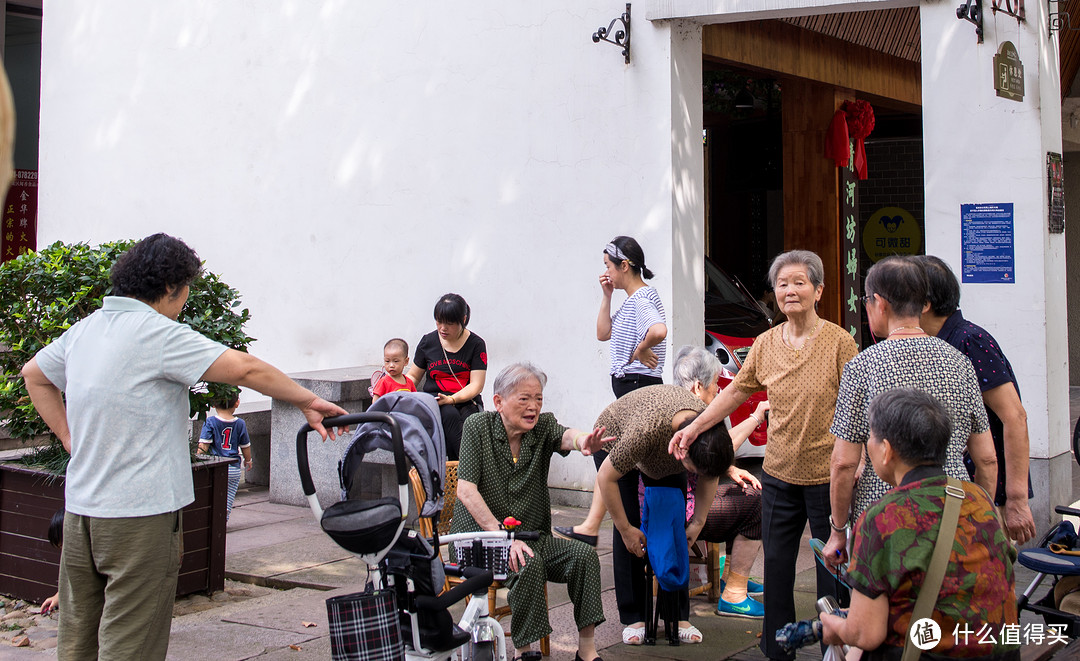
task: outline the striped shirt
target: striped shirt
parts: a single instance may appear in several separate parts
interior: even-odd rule
[[[666,340],[651,348],[658,358],[658,366],[651,370],[637,360],[631,362],[631,357],[651,326],[658,323],[666,323],[664,309],[659,296],[655,289],[647,285],[638,289],[633,295],[629,296],[612,318],[612,328],[610,350],[611,374],[618,378],[631,374],[661,377],[664,368],[666,352]]]

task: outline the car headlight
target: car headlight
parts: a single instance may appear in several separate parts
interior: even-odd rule
[[[733,376],[738,373],[742,363],[749,351],[749,347],[731,348],[723,342],[710,334],[706,334],[705,348],[716,356],[720,363],[722,368],[721,373],[725,372]]]

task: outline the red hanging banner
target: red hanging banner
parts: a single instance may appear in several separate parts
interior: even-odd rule
[[[15,170],[15,175],[4,202],[2,218],[2,232],[0,232],[0,261],[7,261],[25,252],[36,250],[36,235],[38,192],[38,172],[34,170]]]

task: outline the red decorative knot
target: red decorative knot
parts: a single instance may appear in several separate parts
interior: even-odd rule
[[[875,126],[875,117],[871,104],[863,99],[853,101],[845,101],[840,108],[845,112],[850,138],[858,140],[864,139],[869,136]]]

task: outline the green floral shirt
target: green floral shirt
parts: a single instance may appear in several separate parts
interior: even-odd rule
[[[962,482],[967,496],[962,505],[952,552],[932,619],[940,626],[941,639],[933,653],[959,657],[999,654],[1019,646],[1001,644],[1003,626],[1018,624],[1013,567],[1015,552],[997,519],[995,507],[981,487],[969,482]],[[889,601],[888,631],[883,646],[903,647],[919,587],[923,582],[940,526],[947,480],[941,468],[917,467],[909,472],[900,486],[887,493],[866,511],[859,520],[847,576],[848,584],[871,599],[886,594]]]
[[[548,477],[551,455],[556,452],[564,456],[570,452],[561,450],[562,437],[567,428],[559,424],[552,413],[541,413],[535,427],[523,436],[518,462],[514,463],[505,429],[498,413],[487,411],[468,416],[463,428],[458,469],[458,479],[474,483],[492,514],[500,522],[508,516],[513,516],[522,522],[521,531],[536,531],[544,535],[551,535],[551,509],[548,488]],[[481,529],[464,505],[457,503],[451,525],[451,533],[476,531]]]

